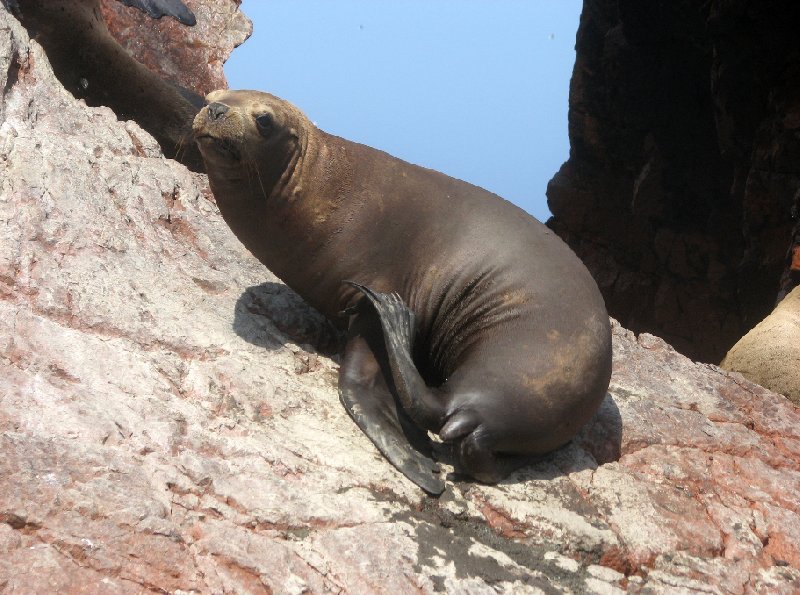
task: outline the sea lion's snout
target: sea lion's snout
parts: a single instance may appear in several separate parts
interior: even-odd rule
[[[230,109],[229,106],[219,102],[213,102],[207,106],[208,116],[211,120],[217,120],[227,113]]]
[[[214,154],[217,158],[222,157],[226,160],[232,159],[237,161],[242,157],[239,146],[242,133],[241,128],[241,116],[227,104],[217,101],[210,101],[205,107],[200,110],[193,122],[193,133],[201,153],[205,159],[210,159]]]

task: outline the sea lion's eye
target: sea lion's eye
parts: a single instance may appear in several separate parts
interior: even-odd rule
[[[255,118],[258,129],[261,134],[264,135],[268,134],[271,130],[273,126],[273,119],[270,113],[265,113],[260,115]]]

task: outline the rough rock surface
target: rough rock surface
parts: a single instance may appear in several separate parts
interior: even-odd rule
[[[155,141],[134,124],[118,122],[109,108],[88,108],[59,87],[41,50],[4,10],[0,10],[0,393],[0,591],[9,593],[188,591],[210,592],[489,593],[690,591],[788,593],[800,590],[800,412],[782,397],[711,366],[694,364],[658,339],[615,328],[615,367],[610,393],[598,415],[573,443],[493,488],[452,476],[443,498],[429,499],[384,461],[339,405],[336,390],[336,334],[242,249],[221,220],[204,179],[162,156]]]
[[[740,373],[749,379],[761,385],[786,396],[796,404],[800,405],[800,287],[797,287],[781,302],[775,310],[734,345],[721,364],[723,368]]]
[[[193,11],[197,19],[196,27],[187,27],[170,18],[155,20],[136,9],[128,7],[116,0],[101,0],[103,15],[113,36],[139,61],[168,81],[178,84],[202,96],[213,90],[228,87],[223,71],[223,64],[234,48],[244,42],[252,32],[252,25],[245,15],[238,10],[242,0],[184,0],[185,4]]]
[[[657,334],[693,358],[716,363],[741,336],[773,310],[776,300],[800,281],[800,231],[792,231],[800,202],[800,45],[797,40],[800,5],[793,0],[754,2],[750,0],[670,1],[642,0],[585,0],[577,41],[577,57],[571,86],[569,122],[571,157],[549,184],[548,195],[553,218],[549,223],[588,264],[603,291],[609,310],[626,328]]]

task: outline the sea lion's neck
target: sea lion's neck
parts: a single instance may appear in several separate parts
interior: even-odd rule
[[[347,300],[341,280],[357,277],[363,281],[371,280],[359,273],[359,258],[347,257],[370,251],[368,234],[342,234],[347,227],[374,226],[370,203],[362,200],[354,183],[356,169],[363,158],[358,145],[316,129],[309,123],[302,131],[295,149],[278,155],[265,155],[256,160],[244,154],[241,163],[221,159],[208,168],[211,186],[223,218],[240,241],[271,271],[326,315],[335,317]],[[303,265],[313,261],[314,266]]]
[[[297,149],[284,155],[280,162],[273,160],[268,165],[245,159],[237,166],[217,166],[209,169],[209,179],[221,213],[227,224],[242,243],[275,274],[295,290],[304,294],[316,294],[320,284],[327,285],[324,275],[320,276],[319,271],[332,272],[321,267],[315,275],[310,275],[311,267],[302,267],[297,264],[312,259],[326,260],[332,237],[333,215],[349,189],[332,179],[351,167],[344,146],[329,147],[326,137],[318,138],[316,134],[326,134],[313,129],[299,139]],[[325,187],[335,189],[332,194],[320,189]]]
[[[308,128],[303,150],[287,168],[280,184],[267,202],[269,206],[267,216],[274,225],[273,231],[276,242],[269,254],[259,258],[269,269],[314,306],[330,317],[334,317],[344,307],[339,303],[343,287],[342,280],[350,278],[357,272],[348,267],[351,259],[341,257],[359,242],[359,238],[346,238],[340,231],[360,218],[360,204],[353,200],[353,174],[355,166],[351,143],[315,128]],[[315,266],[298,264],[314,262]]]

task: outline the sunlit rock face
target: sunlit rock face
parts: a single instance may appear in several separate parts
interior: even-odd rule
[[[800,229],[794,228],[800,201],[800,64],[796,36],[800,5],[790,0],[758,4],[744,0],[700,2],[680,0],[674,2],[586,0],[577,37],[577,58],[571,87],[569,123],[571,155],[547,189],[553,218],[549,223],[587,263],[598,281],[610,311],[627,328],[657,334],[694,359],[717,362],[742,335],[771,311],[776,301],[800,281]]]
[[[446,466],[449,487],[440,499],[429,498],[384,460],[343,410],[336,395],[338,333],[244,250],[219,216],[205,178],[162,156],[157,142],[133,122],[120,122],[108,107],[89,108],[62,88],[40,46],[0,7],[0,263],[0,591],[13,593],[104,592],[434,593],[688,591],[791,593],[800,589],[800,413],[784,398],[712,366],[694,364],[657,338],[614,327],[614,375],[600,411],[572,443],[494,487],[469,482]]]
[[[223,71],[223,65],[233,49],[247,39],[252,32],[252,24],[239,9],[240,2],[235,0],[183,0],[198,18],[195,27],[185,27],[173,18],[152,19],[140,10],[128,7],[117,0],[100,0],[101,9],[110,31],[117,41],[139,61],[164,78],[202,96],[213,90],[228,87]]]
[[[721,364],[725,369],[739,372],[751,380],[774,391],[785,395],[796,404],[800,406],[800,287],[793,290],[769,315],[732,347]]]

